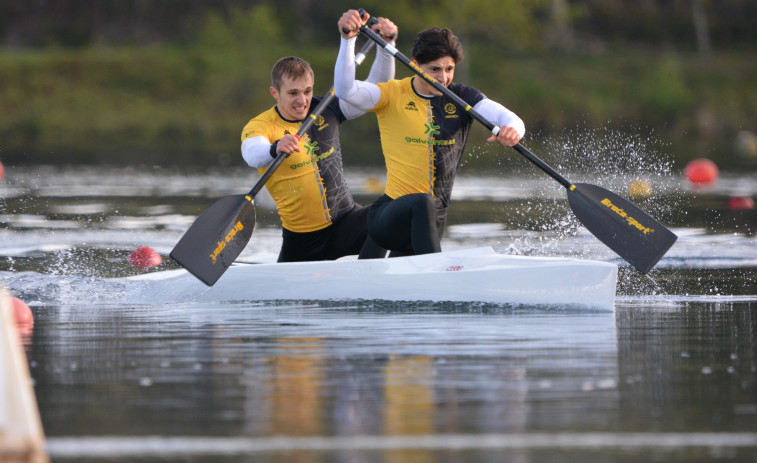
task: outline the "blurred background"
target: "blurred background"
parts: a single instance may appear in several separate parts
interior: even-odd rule
[[[391,18],[400,28],[397,48],[408,56],[416,32],[430,26],[450,27],[463,41],[467,57],[458,67],[456,80],[476,87],[522,116],[529,131],[523,142],[548,162],[555,160],[546,140],[580,138],[600,129],[656,145],[678,168],[698,157],[712,158],[723,170],[757,169],[757,26],[757,2],[750,0],[533,0],[526,2],[511,0],[365,0],[352,6],[336,0],[132,0],[110,1],[74,0],[3,0],[0,4],[0,160],[7,164],[55,164],[243,166],[239,150],[241,129],[251,117],[274,105],[269,92],[271,66],[280,56],[297,55],[310,61],[316,72],[316,93],[323,94],[331,87],[339,37],[335,22],[347,7],[362,7],[374,15]],[[375,118],[371,115],[349,123],[341,130],[346,165],[382,165]],[[495,161],[500,150],[474,147],[470,165],[484,167]],[[397,64],[397,77],[410,75],[403,65]],[[361,77],[368,73],[370,60],[358,71]]]

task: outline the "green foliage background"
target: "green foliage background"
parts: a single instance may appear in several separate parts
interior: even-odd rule
[[[154,34],[120,36],[106,27],[119,12],[116,6],[100,6],[85,28],[71,29],[76,22],[68,19],[62,32],[32,35],[13,45],[11,25],[2,25],[6,43],[0,50],[0,158],[5,163],[62,163],[242,165],[239,149],[241,127],[253,116],[274,104],[268,91],[270,66],[282,55],[298,55],[310,61],[316,71],[316,91],[322,95],[331,85],[338,43],[337,20],[344,9],[340,2],[277,1],[273,2],[141,2],[143,18],[155,15]],[[721,16],[711,18],[713,52],[706,54],[697,48],[688,6],[672,17],[662,6],[656,16],[629,1],[577,2],[534,0],[526,6],[516,0],[420,1],[364,0],[362,7],[393,19],[401,29],[397,47],[408,56],[416,31],[434,25],[450,27],[462,38],[467,58],[458,68],[456,80],[473,85],[520,114],[528,127],[527,145],[577,127],[605,127],[623,132],[653,134],[670,147],[670,153],[679,164],[700,156],[709,156],[725,166],[741,167],[744,162],[734,155],[733,141],[740,130],[757,131],[757,64],[753,58],[757,39],[746,33],[733,37],[741,23],[726,29]],[[370,115],[344,125],[342,139],[348,163],[381,164],[375,117]],[[167,9],[178,4],[193,10],[192,19],[173,17],[186,26],[169,34],[155,25],[172,17]],[[497,151],[482,147],[476,162],[484,166],[496,157]],[[666,13],[668,32],[652,27]],[[554,8],[567,5],[565,23]],[[471,146],[483,145],[483,128]],[[410,75],[398,62],[397,77]],[[365,76],[370,59],[358,73]],[[732,1],[732,10],[746,3]],[[65,13],[78,19],[76,9]],[[607,29],[614,20],[619,26]]]

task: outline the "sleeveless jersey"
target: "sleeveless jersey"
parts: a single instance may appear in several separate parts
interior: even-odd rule
[[[341,148],[339,142],[339,124],[346,119],[339,107],[338,99],[334,99],[316,120],[310,129],[301,139],[299,145],[301,151],[291,153],[266,183],[266,187],[276,203],[283,227],[293,232],[304,233],[324,229],[353,209],[355,204],[344,179]],[[273,143],[287,134],[296,134],[302,121],[289,121],[283,118],[275,106],[248,122],[242,132],[242,141],[255,136],[263,136]],[[321,97],[314,97],[311,102],[311,111],[320,101]],[[263,174],[267,168],[262,168],[258,171]]]
[[[449,204],[455,174],[467,141],[473,120],[467,112],[456,107],[454,103],[444,96],[424,97],[416,93],[412,87],[412,77],[375,84],[381,89],[381,96],[377,104],[372,110],[377,114],[383,151],[387,170],[386,194],[393,199],[412,193],[428,193],[435,197],[438,208],[446,208]],[[460,84],[452,83],[448,88],[468,104],[473,106],[486,97],[479,90]]]

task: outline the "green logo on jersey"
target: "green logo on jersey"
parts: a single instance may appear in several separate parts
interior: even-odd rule
[[[426,129],[424,133],[430,137],[434,135],[438,135],[440,133],[439,130],[440,126],[432,124],[433,123],[426,123],[425,126]]]
[[[455,139],[443,140],[438,140],[431,138],[425,139],[419,138],[405,137],[405,143],[428,145],[439,146],[447,146],[455,144]]]
[[[310,165],[313,163],[316,163],[329,157],[335,152],[333,147],[326,152],[320,155],[315,155],[315,151],[319,149],[316,141],[311,144],[309,142],[306,146],[307,153],[310,155],[310,159],[296,164],[291,164],[290,167],[293,170],[302,167]]]
[[[305,143],[305,147],[307,154],[313,156],[315,151],[319,149],[318,144],[317,142],[313,142],[309,140],[307,141],[309,142]]]

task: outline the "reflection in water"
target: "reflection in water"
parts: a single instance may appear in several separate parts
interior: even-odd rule
[[[383,408],[384,426],[384,433],[392,435],[415,434],[421,435],[431,433],[433,428],[433,410],[434,400],[431,377],[433,373],[431,359],[427,357],[412,357],[408,358],[391,357],[385,367],[384,390],[385,403]]]
[[[323,395],[321,391],[324,378],[324,372],[321,364],[321,357],[318,353],[320,340],[313,338],[290,338],[277,340],[281,343],[279,355],[270,359],[273,366],[270,382],[270,395],[268,402],[271,409],[270,435],[289,435],[294,436],[317,435],[323,432],[322,422],[323,414],[322,405]]]
[[[385,366],[383,418],[384,422],[383,433],[387,435],[429,435],[434,433],[433,414],[434,400],[432,386],[432,360],[428,357],[391,357]],[[388,450],[386,458],[391,461],[405,461],[412,460],[424,463],[433,461],[429,453],[419,453],[410,449]]]
[[[757,309],[753,303],[689,303],[671,310],[637,307],[617,311],[619,353],[618,358],[621,399],[620,408],[624,416],[623,425],[626,429],[645,429],[657,431],[735,431],[756,428],[757,422]]]
[[[100,313],[73,307],[51,309],[40,316],[32,349],[33,371],[45,429],[53,444],[65,444],[65,436],[136,436],[160,435],[216,437],[205,443],[204,452],[222,454],[223,438],[244,437],[242,453],[262,453],[267,461],[439,461],[441,451],[466,461],[570,461],[580,448],[593,448],[609,459],[619,447],[607,443],[620,440],[637,449],[667,448],[666,461],[706,461],[710,453],[697,442],[717,442],[737,455],[757,451],[757,434],[706,436],[698,440],[690,432],[743,432],[757,429],[755,310],[753,303],[621,304],[614,314],[524,308],[464,311],[460,306],[409,307],[405,310],[366,303],[354,310],[334,303],[269,307],[234,304],[211,307],[100,308]],[[272,451],[276,435],[291,452]],[[354,440],[303,441],[297,439],[321,436]],[[628,433],[657,432],[632,438]],[[369,435],[380,440],[361,440]],[[410,440],[392,441],[405,435]]]

